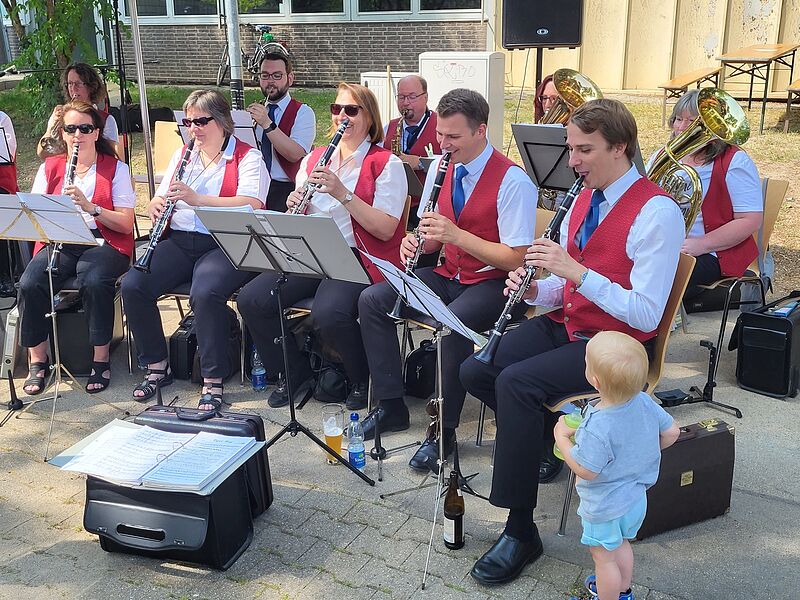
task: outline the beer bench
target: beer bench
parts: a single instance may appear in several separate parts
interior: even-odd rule
[[[787,133],[789,128],[789,121],[792,102],[794,100],[800,99],[800,79],[797,79],[787,87],[787,105],[784,126],[784,133]]]
[[[666,112],[667,100],[671,98],[678,98],[687,91],[689,86],[695,84],[698,89],[703,82],[713,82],[715,87],[719,87],[719,75],[722,67],[708,67],[689,72],[675,77],[669,81],[658,86],[664,90],[662,105],[662,128],[666,123]]]

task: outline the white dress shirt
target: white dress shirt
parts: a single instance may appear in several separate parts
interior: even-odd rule
[[[538,193],[537,188],[525,171],[516,165],[506,171],[498,191],[497,202],[498,226],[500,237],[500,242],[510,247],[529,246],[534,239]],[[481,154],[465,166],[468,172],[462,180],[465,196],[465,207],[469,202],[472,194],[494,149],[488,142]],[[428,171],[417,215],[421,216],[432,190],[441,157],[437,157],[432,163]],[[462,163],[456,163],[453,167],[453,173]]]
[[[14,162],[17,148],[17,143],[13,124],[9,116],[4,112],[0,110],[0,125],[3,129],[5,136],[6,143],[10,154],[10,162]]]
[[[198,194],[212,196],[219,196],[223,181],[227,163],[233,159],[236,138],[231,135],[219,161],[204,167],[198,150],[194,150],[184,172],[183,182]],[[236,196],[244,196],[258,199],[263,205],[269,188],[270,179],[260,152],[251,147],[239,163]],[[175,206],[170,225],[172,229],[192,232],[209,233],[196,215],[194,207],[182,201],[178,201]],[[183,153],[183,149],[177,149],[173,155],[165,171],[166,176],[162,179],[155,196],[166,197],[174,173]]]
[[[117,161],[115,173],[112,182],[112,205],[116,208],[135,208],[136,197],[133,189],[129,167],[121,161]],[[83,192],[87,199],[92,202],[96,184],[96,163],[87,172],[80,175],[76,173],[74,185]],[[42,194],[47,193],[47,182],[44,162],[38,170],[31,189],[31,193]],[[91,230],[97,227],[94,217],[76,205],[76,207]]]
[[[118,126],[114,117],[109,113],[104,126],[103,131],[103,137],[115,143],[119,142],[119,135]]]
[[[680,249],[685,235],[683,216],[676,203],[668,196],[654,196],[643,207],[633,222],[626,241],[626,255],[634,262],[630,275],[631,290],[626,289],[596,271],[590,270],[577,291],[608,314],[634,328],[644,332],[652,331],[658,326],[671,289],[676,271]],[[600,205],[600,224],[623,194],[641,177],[634,165],[626,173],[603,191],[605,199]],[[563,290],[566,279],[555,275],[551,275],[538,283],[538,296],[530,304],[552,307],[562,306]],[[560,243],[566,249],[570,219],[574,208],[574,204],[562,223],[560,231]],[[576,239],[580,239],[582,226],[577,232]]]
[[[397,157],[392,155],[376,181],[372,206],[390,216],[398,219],[402,218],[408,189],[406,175],[402,161]],[[339,228],[350,247],[357,247],[350,214],[346,207],[330,195],[318,192],[313,196],[308,209],[307,214],[321,213],[330,214]],[[329,166],[331,171],[336,174],[347,189],[354,193],[365,157],[372,145],[368,138],[361,143],[353,154],[342,162],[340,153],[341,145],[335,151]],[[298,187],[302,187],[307,179],[307,165],[310,155],[307,155],[301,163],[296,182]]]
[[[316,121],[314,112],[308,105],[302,104],[297,113],[289,137],[303,148],[306,153],[310,153],[316,134]],[[271,179],[277,181],[291,181],[290,177],[286,174],[277,158],[277,154],[273,143],[272,152],[273,157],[270,175]],[[291,98],[289,92],[276,103],[275,123],[279,125]],[[263,135],[263,128],[258,124],[255,131],[256,138],[260,145]]]

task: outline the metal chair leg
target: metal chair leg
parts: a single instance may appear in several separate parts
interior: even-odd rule
[[[482,446],[484,427],[485,425],[486,405],[481,401],[481,405],[479,418],[476,436],[476,440],[475,444],[478,448]]]
[[[565,495],[557,535],[563,537],[565,534],[569,508],[570,508],[571,500],[576,478],[575,474],[570,468]]]

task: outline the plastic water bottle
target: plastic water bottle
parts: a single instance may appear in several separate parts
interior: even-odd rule
[[[347,428],[348,438],[348,455],[350,463],[358,469],[363,470],[366,464],[365,455],[364,436],[362,427],[359,421],[359,417],[358,413],[354,412],[350,416],[350,423]]]
[[[580,409],[576,409],[576,410],[570,413],[566,414],[565,419],[565,424],[569,427],[576,430],[581,423],[583,418]],[[555,456],[561,460],[565,460],[561,452],[555,444],[554,446],[553,452]],[[574,435],[570,437],[574,444]]]
[[[261,360],[256,348],[255,344],[253,344],[251,354],[251,377],[252,387],[254,391],[263,391],[267,388],[266,379],[266,371]]]

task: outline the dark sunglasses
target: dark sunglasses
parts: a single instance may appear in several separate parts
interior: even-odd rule
[[[66,124],[63,128],[65,132],[69,134],[73,134],[77,131],[79,131],[83,134],[89,134],[95,131],[96,127],[92,124],[78,124],[80,125],[72,124]]]
[[[204,127],[210,122],[214,120],[214,117],[210,116],[208,117],[201,117],[193,119],[183,118],[182,121],[183,125],[188,128],[193,124],[198,127]]]
[[[334,103],[330,104],[331,114],[334,115],[339,115],[343,109],[347,117],[353,117],[357,116],[362,107],[358,105],[351,105],[349,104],[345,105]]]

